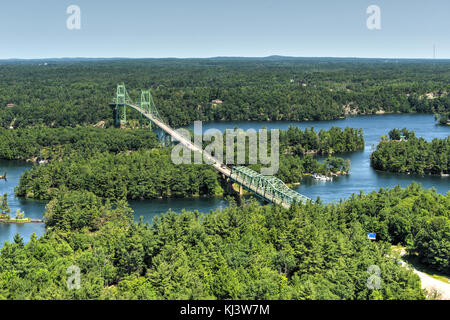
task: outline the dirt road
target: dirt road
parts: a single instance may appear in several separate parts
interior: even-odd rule
[[[435,291],[439,293],[439,297],[436,299],[443,300],[450,300],[450,283],[445,283],[432,277],[409,266],[420,278],[421,280],[422,289],[426,289],[429,292],[433,292]]]
[[[450,283],[446,283],[442,281],[436,279],[416,269],[410,264],[402,263],[402,265],[413,270],[413,272],[419,276],[421,280],[421,287],[426,290],[430,293],[437,292],[439,296],[438,295],[437,299],[442,300],[450,300]],[[404,257],[407,253],[403,250],[401,250],[400,255]]]

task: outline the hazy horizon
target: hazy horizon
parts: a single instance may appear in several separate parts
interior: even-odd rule
[[[14,57],[10,58],[0,58],[0,61],[16,60],[21,61],[28,61],[37,60],[41,61],[46,60],[115,60],[163,60],[168,59],[187,60],[196,59],[200,60],[217,59],[237,59],[241,58],[246,59],[266,59],[270,58],[291,59],[343,59],[366,60],[409,60],[442,61],[450,60],[450,58],[419,58],[397,57],[394,58],[390,57],[372,57],[332,56],[296,56],[274,55],[267,56],[221,56],[199,57],[176,57],[172,56],[162,57],[129,57],[125,56],[121,57],[101,57],[103,56],[95,57],[91,56],[57,57],[18,58]]]
[[[222,1],[196,0],[189,2],[178,0],[154,1],[130,0],[125,3],[103,0],[92,1],[86,0],[35,1],[27,0],[16,0],[3,3],[0,13],[0,33],[2,40],[0,60],[14,59],[99,58],[119,58],[142,59],[176,58],[180,59],[226,57],[265,57],[273,55],[296,57],[384,59],[450,59],[449,20],[450,0],[430,0],[426,2],[415,0],[349,0],[342,2],[327,0],[308,1],[304,0],[236,0]],[[379,28],[369,28],[374,5],[379,9]]]

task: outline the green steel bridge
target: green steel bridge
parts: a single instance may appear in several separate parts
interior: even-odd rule
[[[127,122],[127,116],[126,111],[128,107],[137,111],[146,118],[160,130],[192,151],[201,153],[204,159],[210,160],[212,166],[226,177],[240,186],[240,191],[243,187],[267,202],[278,204],[288,209],[293,202],[300,202],[305,203],[312,200],[300,194],[289,188],[279,179],[273,176],[264,176],[249,168],[242,166],[234,166],[230,168],[207,152],[203,150],[201,146],[198,146],[166,124],[158,112],[150,91],[146,90],[142,90],[140,103],[134,103],[130,98],[124,84],[118,84],[116,95],[111,105],[114,109],[115,124],[118,126]]]
[[[291,206],[294,201],[298,203],[305,203],[310,199],[305,196],[300,194],[286,186],[283,181],[273,176],[265,176],[247,167],[241,166],[233,166],[231,169],[231,173],[230,178],[241,186],[245,188],[264,200],[270,202],[279,204],[287,208]]]

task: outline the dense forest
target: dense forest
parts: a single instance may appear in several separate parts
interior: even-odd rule
[[[287,130],[278,130],[278,144],[279,152],[283,154],[289,154],[297,156],[308,154],[330,155],[336,153],[340,153],[353,152],[359,150],[363,150],[365,143],[362,129],[358,129],[347,127],[343,129],[333,126],[328,130],[321,129],[318,133],[314,127],[302,129],[291,125]],[[267,144],[267,148],[270,152],[271,147],[272,135],[268,129],[264,127],[259,131],[247,131],[237,128],[230,130],[225,130],[222,137],[224,154],[226,153],[227,141],[227,136],[232,134],[234,143],[234,149],[235,153],[239,149],[243,149],[245,141],[246,163],[248,162],[248,158],[249,146],[251,142],[251,137],[253,137],[255,146],[259,145],[261,131],[266,129]],[[203,148],[206,148],[211,141],[215,142],[215,134],[211,135],[205,133],[203,136]],[[202,139],[202,137],[194,136],[193,130],[190,131],[191,141],[198,139]],[[241,141],[243,145],[237,146],[236,141]],[[234,161],[238,161],[235,155]]]
[[[207,164],[173,164],[171,157],[172,146],[164,148],[149,128],[113,128],[111,103],[118,83],[124,82],[131,97],[140,98],[140,89],[150,88],[161,116],[173,127],[185,126],[195,121],[293,121],[337,119],[358,114],[403,113],[435,113],[439,124],[447,124],[450,112],[450,62],[361,59],[288,58],[265,58],[64,60],[0,62],[0,159],[46,160],[24,172],[15,191],[18,197],[48,200],[45,214],[46,234],[38,239],[34,234],[26,245],[18,234],[0,249],[0,299],[406,299],[425,299],[429,295],[422,290],[419,277],[398,263],[399,255],[391,247],[399,244],[428,267],[450,276],[450,192],[443,195],[414,183],[406,188],[381,189],[366,195],[360,193],[335,203],[323,204],[320,199],[303,204],[293,204],[288,210],[276,205],[262,205],[253,200],[239,205],[230,197],[228,207],[205,214],[197,212],[168,212],[155,218],[151,224],[135,222],[127,200],[225,195],[227,190],[225,182],[217,171]],[[332,127],[328,130],[290,128],[280,132],[280,165],[276,176],[286,183],[297,183],[307,174],[346,174],[351,162],[335,155],[365,149],[362,129]],[[370,159],[374,169],[393,172],[449,175],[450,138],[428,142],[411,131],[395,129],[382,139]],[[66,282],[68,269],[71,265],[81,269],[81,286],[80,290],[69,290]],[[0,195],[0,214],[9,215],[7,198]],[[127,117],[134,123],[144,122],[141,115],[130,110]],[[380,278],[380,288],[371,288],[368,281]],[[376,241],[368,239],[367,232],[377,233]],[[255,170],[260,170],[260,164],[248,164]]]
[[[351,152],[364,149],[364,138],[362,129],[356,129],[347,127],[343,130],[338,127],[332,127],[328,130],[321,129],[318,133],[314,130],[314,127],[310,129],[307,128],[303,131],[297,127],[290,126],[286,131],[280,131],[280,148],[281,152],[296,155],[301,155],[307,153],[329,154]]]
[[[56,161],[52,161],[46,165],[34,165],[32,169],[24,172],[15,191],[17,196],[29,198],[47,200],[51,199],[58,190],[64,188],[71,190],[88,190],[103,198],[128,199],[148,199],[177,197],[210,196],[224,195],[225,188],[221,185],[225,183],[214,168],[206,164],[184,164],[176,165],[172,162],[170,149],[153,149],[121,154],[103,153],[97,153],[87,158],[83,155],[75,153],[66,158]],[[280,155],[280,167],[276,176],[286,183],[298,183],[305,174],[314,174],[347,173],[350,167],[349,161],[341,158],[329,156],[324,162],[319,161],[309,154],[304,157],[288,155]],[[257,164],[249,167],[259,172],[261,165]]]
[[[30,170],[24,173],[16,190],[17,195],[29,198],[49,200],[58,189],[65,188],[72,190],[88,190],[102,198],[148,199],[174,197],[212,196],[223,194],[222,180],[217,172],[207,165],[184,164],[180,166],[174,165],[171,159],[171,149],[162,147],[158,142],[155,134],[148,128],[137,129],[95,128],[90,127],[62,128],[36,128],[0,129],[0,159],[44,159],[50,162],[45,165],[36,165]],[[330,156],[321,162],[310,153],[331,154],[337,152],[355,151],[364,147],[364,141],[361,129],[348,128],[342,129],[335,127],[317,132],[313,129],[302,130],[292,127],[285,131],[280,131],[280,167],[276,176],[286,183],[298,183],[305,174],[340,174],[347,173],[351,164],[342,158]],[[259,164],[250,166],[258,171],[262,168]],[[247,159],[249,145],[246,143]]]
[[[105,129],[101,128],[86,127],[66,128],[44,128],[28,128],[9,130],[0,128],[0,159],[14,160],[12,159],[25,160],[33,158],[39,158],[45,160],[60,159],[75,152],[81,154],[86,157],[99,152],[109,152],[114,153],[134,151],[142,149],[150,149],[159,147],[158,141],[154,132],[147,128],[128,130],[123,130],[112,128]]]
[[[50,159],[61,158],[75,151],[87,156],[97,152],[109,152],[116,153],[128,151],[136,151],[142,149],[152,149],[160,146],[153,131],[148,128],[138,128],[126,130],[111,128],[78,127],[54,128],[39,127],[41,128],[22,128],[11,130],[0,128],[0,159],[10,160],[15,159],[26,160],[32,158]],[[364,137],[361,129],[355,129],[347,127],[343,130],[338,127],[333,127],[328,130],[315,131],[314,128],[302,130],[291,126],[288,130],[280,130],[280,153],[299,155],[311,153],[330,154],[356,151],[364,148]],[[226,153],[226,134],[223,135],[224,150]],[[203,145],[204,149],[209,144],[205,142]],[[248,137],[245,146],[248,150]],[[194,139],[191,131],[191,140]],[[270,145],[270,134],[268,140]]]
[[[220,176],[214,168],[206,164],[186,164],[174,165],[171,159],[170,150],[166,149],[155,149],[151,150],[142,150],[128,154],[97,153],[87,159],[84,155],[75,153],[60,161],[52,161],[47,165],[36,165],[30,170],[24,172],[15,191],[16,195],[29,198],[50,200],[54,195],[59,189],[80,190],[88,190],[100,197],[108,199],[147,199],[177,197],[210,196],[223,194]]]
[[[404,173],[450,175],[450,136],[444,139],[434,139],[429,143],[425,139],[416,137],[414,131],[409,131],[406,129],[394,129],[389,132],[389,137],[383,137],[376,150],[371,156],[371,164],[373,168],[384,171]]]
[[[140,89],[151,89],[160,113],[172,126],[184,126],[195,120],[211,121],[216,120],[325,120],[336,119],[351,114],[370,114],[378,112],[414,112],[437,113],[450,112],[450,73],[449,62],[428,62],[409,60],[343,59],[275,58],[255,59],[194,59],[190,60],[174,59],[110,60],[68,60],[0,62],[0,127],[13,128],[44,125],[52,127],[62,127],[96,123],[103,121],[112,126],[112,113],[110,107],[118,83],[125,82],[131,97],[137,100],[140,96]],[[140,119],[140,115],[130,112],[129,118]],[[223,103],[210,103],[217,98]]]
[[[27,244],[17,235],[12,243],[5,243],[0,254],[0,298],[7,299],[348,299],[425,299],[425,292],[421,291],[419,278],[410,270],[399,265],[397,254],[391,250],[391,243],[402,243],[422,260],[438,270],[449,273],[450,193],[445,196],[413,184],[407,188],[381,189],[368,195],[355,195],[342,203],[325,205],[320,203],[296,204],[289,209],[252,203],[242,207],[230,203],[229,207],[206,214],[195,212],[167,213],[155,218],[152,224],[132,223],[132,213],[124,201],[112,202],[104,201],[88,191],[59,192],[48,205],[46,213],[46,234],[38,240],[34,235]],[[66,284],[67,269],[74,265],[80,269],[81,285],[79,290],[69,290]],[[370,287],[373,275],[380,278],[380,287]],[[377,232],[377,241],[367,239],[367,232]],[[380,274],[370,273],[376,267]]]

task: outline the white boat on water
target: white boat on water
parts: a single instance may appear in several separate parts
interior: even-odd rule
[[[324,181],[332,181],[332,177],[327,176],[323,175],[313,174],[312,177],[317,180]]]

